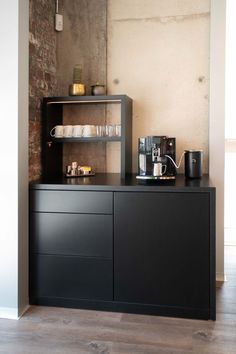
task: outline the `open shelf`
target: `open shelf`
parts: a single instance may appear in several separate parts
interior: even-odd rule
[[[91,154],[87,159],[92,156],[90,164],[103,162],[106,163],[106,147],[102,144],[83,146],[70,145],[70,143],[97,143],[120,142],[120,158],[117,162],[120,166],[120,171],[122,178],[132,171],[132,99],[126,95],[110,95],[106,96],[77,96],[55,97],[44,97],[43,102],[42,139],[42,173],[43,177],[60,176],[64,168],[64,160],[68,155],[71,159],[74,155],[75,160],[80,158],[80,153],[86,161],[86,153]],[[116,108],[118,108],[120,117],[119,121],[121,126],[121,136],[88,137],[68,138],[52,138],[50,135],[51,130],[58,125],[74,125],[78,124],[85,125],[89,124],[94,125],[105,125],[107,112],[113,109],[112,104],[116,104]],[[74,119],[76,110],[78,113],[79,118]],[[99,119],[101,115],[105,118],[103,120]],[[109,145],[108,150],[114,148]],[[108,104],[112,106],[107,110]],[[94,119],[98,117],[98,121]],[[70,120],[70,113],[72,116]]]
[[[50,105],[55,104],[85,104],[104,103],[120,103],[123,101],[129,101],[131,100],[128,96],[124,95],[110,95],[106,96],[100,95],[102,96],[77,96],[57,97],[48,97],[44,99],[46,103],[46,104]]]
[[[120,137],[113,136],[115,137],[80,137],[58,138],[52,138],[51,141],[48,141],[48,143],[51,142],[56,143],[67,143],[92,142],[113,142],[117,141],[119,142],[121,141],[121,137],[119,136]]]

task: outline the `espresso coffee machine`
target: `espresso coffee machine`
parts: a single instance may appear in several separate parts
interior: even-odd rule
[[[142,137],[138,139],[138,174],[136,177],[137,179],[146,180],[168,180],[175,179],[176,172],[176,168],[172,161],[175,161],[175,138],[172,137],[170,138],[166,136],[148,136],[146,137]]]

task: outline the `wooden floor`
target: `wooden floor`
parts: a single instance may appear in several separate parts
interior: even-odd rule
[[[96,353],[103,354],[113,353],[118,354],[147,354],[151,353],[164,354],[202,354],[206,353],[219,354],[231,354],[236,353],[236,247],[226,247],[226,267],[227,281],[222,287],[217,289],[217,318],[216,322],[167,318],[161,317],[125,314],[44,307],[32,307],[20,321],[0,320],[0,353],[9,354],[75,354],[92,354]]]

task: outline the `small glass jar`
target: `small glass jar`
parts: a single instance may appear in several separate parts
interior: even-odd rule
[[[103,84],[96,83],[96,84],[91,86],[91,94],[94,95],[105,95],[106,93],[105,85],[101,85]]]

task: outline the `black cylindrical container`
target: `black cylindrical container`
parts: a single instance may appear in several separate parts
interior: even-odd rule
[[[188,178],[200,178],[202,175],[202,161],[203,151],[201,150],[185,150],[185,177]]]

